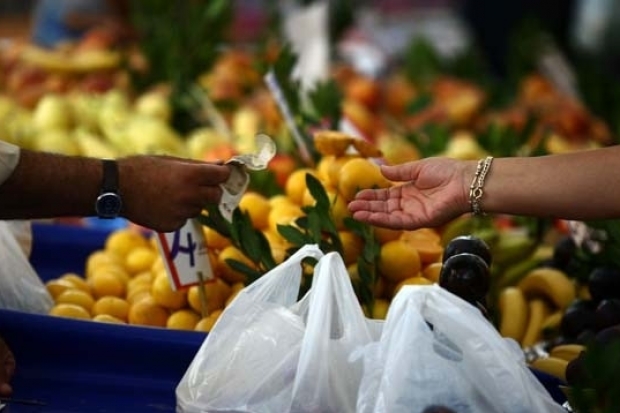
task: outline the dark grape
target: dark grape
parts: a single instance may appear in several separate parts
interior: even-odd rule
[[[589,276],[588,285],[591,298],[597,302],[611,298],[620,298],[620,272],[619,268],[604,266],[593,268]]]
[[[596,325],[595,304],[588,300],[575,300],[564,312],[560,325],[560,331],[563,336],[569,338],[577,338],[584,330],[594,329]]]
[[[484,301],[485,297],[489,290],[490,282],[490,276],[489,267],[481,257],[477,255],[469,253],[462,253],[449,258],[443,263],[439,278],[439,285],[449,291],[467,301],[475,305]]]

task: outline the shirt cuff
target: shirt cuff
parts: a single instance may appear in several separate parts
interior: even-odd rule
[[[0,140],[0,185],[2,185],[6,179],[10,176],[17,165],[19,161],[20,153],[20,148],[17,146]]]

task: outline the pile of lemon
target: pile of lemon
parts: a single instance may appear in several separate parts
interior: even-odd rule
[[[102,249],[92,252],[87,258],[83,274],[67,273],[46,282],[46,286],[55,303],[50,311],[50,315],[83,319],[90,319],[101,322],[159,327],[184,330],[209,331],[225,307],[243,287],[243,283],[229,284],[220,278],[203,284],[206,305],[203,310],[198,285],[185,290],[173,290],[166,272],[162,258],[157,249],[155,239],[152,235],[130,228],[123,228],[113,232],[108,236]]]

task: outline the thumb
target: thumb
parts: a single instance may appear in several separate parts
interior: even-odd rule
[[[391,181],[399,181],[401,182],[415,180],[419,172],[420,167],[419,162],[409,162],[404,164],[394,165],[381,165],[381,171],[384,177]]]

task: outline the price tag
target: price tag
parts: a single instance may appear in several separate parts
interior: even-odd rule
[[[208,254],[205,237],[200,223],[193,219],[189,219],[185,225],[178,230],[173,232],[157,234],[157,242],[159,251],[162,256],[171,285],[174,290],[178,290],[188,288],[193,285],[197,285],[200,279],[207,281],[214,278]]]

